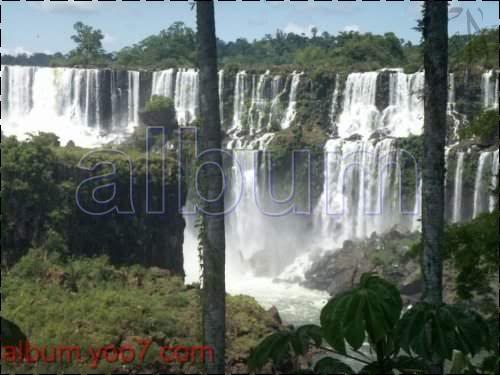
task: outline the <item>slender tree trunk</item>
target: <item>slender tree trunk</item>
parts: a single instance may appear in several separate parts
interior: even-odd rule
[[[445,165],[444,154],[447,117],[446,113],[448,90],[448,26],[447,1],[427,0],[424,6],[423,34],[424,38],[424,56],[425,78],[424,101],[424,150],[422,172],[423,176],[422,207],[422,232],[423,246],[422,269],[425,285],[423,300],[432,304],[442,304],[442,265],[441,250],[443,246],[444,220],[444,185]],[[432,364],[432,374],[442,373],[442,363],[436,359]]]
[[[213,163],[212,166],[205,166],[202,170],[202,189],[206,199],[202,204],[204,211],[213,215],[203,214],[202,229],[204,233],[202,237],[203,287],[202,294],[203,316],[203,334],[204,344],[212,347],[215,352],[214,362],[206,361],[206,369],[209,374],[224,374],[225,370],[225,247],[224,212],[224,198],[219,195],[224,190],[222,171],[213,165],[223,166],[221,152],[209,152],[203,158],[203,162]],[[201,146],[202,150],[220,150],[222,137],[219,110],[217,56],[214,11],[214,1],[196,1],[197,12],[198,50],[199,58]]]

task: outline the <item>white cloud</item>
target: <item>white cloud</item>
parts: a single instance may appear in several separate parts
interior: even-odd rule
[[[116,38],[112,35],[107,33],[104,33],[104,37],[102,41],[104,45],[108,46],[112,45],[116,42]]]
[[[343,28],[344,33],[345,32],[359,32],[360,30],[360,26],[358,25],[348,25]]]
[[[312,36],[312,32],[311,30],[317,26],[311,25],[299,25],[292,22],[286,25],[283,31],[287,33],[292,33],[297,34],[299,35],[304,34],[307,36]]]
[[[7,54],[9,55],[16,56],[21,54],[25,54],[29,56],[33,54],[33,52],[28,50],[25,48],[21,46],[18,46],[13,49],[10,49],[2,47],[1,49],[3,54]]]
[[[87,13],[96,11],[97,5],[98,7],[97,1],[82,1],[68,0],[66,1],[44,1],[33,5],[50,12],[71,13]]]

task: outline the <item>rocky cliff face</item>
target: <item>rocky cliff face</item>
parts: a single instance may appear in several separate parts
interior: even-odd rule
[[[374,234],[367,240],[345,241],[342,248],[331,252],[317,258],[305,275],[304,286],[315,289],[324,290],[334,295],[352,288],[359,280],[363,273],[372,272],[378,273],[388,280],[398,285],[401,289],[403,295],[409,300],[417,299],[422,290],[420,268],[417,260],[408,256],[409,251],[413,245],[419,241],[419,234],[403,234],[394,230],[380,237]]]

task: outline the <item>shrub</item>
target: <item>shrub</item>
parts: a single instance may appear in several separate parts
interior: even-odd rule
[[[485,110],[481,112],[472,120],[470,124],[459,131],[459,135],[461,139],[477,138],[480,142],[485,143],[495,143],[498,139],[498,124],[500,117],[497,109],[493,109],[489,110]]]
[[[174,103],[172,99],[168,97],[156,95],[153,95],[150,100],[146,103],[145,107],[145,111],[152,112],[156,112],[168,110],[174,108]]]

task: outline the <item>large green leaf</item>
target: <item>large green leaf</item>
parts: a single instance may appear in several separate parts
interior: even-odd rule
[[[373,274],[363,274],[358,286],[349,291],[340,294],[331,299],[323,309],[320,318],[323,335],[325,339],[336,351],[345,354],[346,350],[346,341],[355,351],[360,348],[367,337],[374,343],[380,342],[390,335],[399,320],[402,308],[402,302],[399,292],[395,286]]]
[[[268,362],[272,361],[276,364],[291,354],[292,348],[295,356],[303,355],[307,353],[311,345],[319,347],[323,340],[320,327],[315,325],[306,325],[300,327],[294,331],[290,330],[280,331],[273,334],[265,338],[252,352],[248,360],[248,364],[251,371],[258,370],[265,366]]]
[[[450,368],[450,373],[452,374],[456,374],[463,373],[465,369],[467,366],[467,360],[465,356],[462,352],[455,352]]]
[[[323,339],[321,329],[319,326],[313,325],[306,325],[298,328],[294,333],[291,338],[291,343],[293,348],[296,355],[304,355],[308,351],[311,344],[317,347],[321,346]]]
[[[313,371],[317,374],[325,375],[330,374],[354,374],[354,372],[349,366],[337,359],[329,357],[325,357],[316,363]]]
[[[251,371],[254,371],[262,368],[271,360],[275,361],[279,360],[283,353],[287,351],[290,338],[290,332],[286,331],[279,331],[267,337],[253,350],[248,359],[248,365]]]
[[[467,355],[474,355],[484,349],[488,350],[491,342],[487,324],[478,314],[457,306],[443,305],[437,306],[425,303],[420,303],[404,314],[398,325],[398,335],[401,347],[409,353],[413,352],[423,359],[430,360],[436,356],[442,359],[452,360],[454,349]]]

